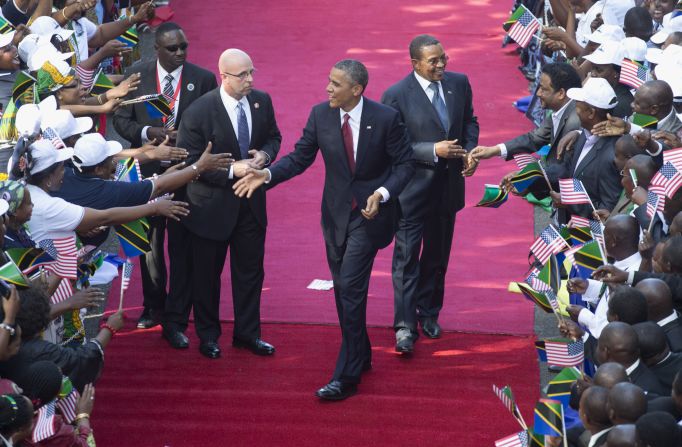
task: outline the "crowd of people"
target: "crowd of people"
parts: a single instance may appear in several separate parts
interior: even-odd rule
[[[682,195],[679,156],[682,145],[682,2],[661,0],[547,0],[543,2],[518,2],[543,20],[536,33],[539,56],[536,96],[545,112],[536,129],[505,142],[476,147],[467,155],[472,159],[467,175],[474,174],[478,162],[495,157],[517,161],[526,178],[535,176],[535,181],[525,183],[517,170],[504,177],[499,188],[551,204],[551,226],[531,249],[533,264],[528,282],[537,292],[548,292],[547,311],[557,313],[558,335],[577,350],[566,350],[564,359],[552,359],[547,348],[549,365],[578,367],[562,409],[563,423],[555,433],[537,420],[540,404],[536,408],[535,426],[529,429],[525,445],[620,446],[682,446],[682,336],[680,314],[682,302],[680,275],[682,271]],[[566,290],[538,273],[558,259]],[[591,263],[579,256],[590,243],[598,247]],[[554,293],[567,293],[565,309],[556,302]],[[585,227],[583,240],[573,238],[580,227]],[[536,173],[526,166],[536,160],[540,166]],[[554,396],[551,382],[547,395]]]

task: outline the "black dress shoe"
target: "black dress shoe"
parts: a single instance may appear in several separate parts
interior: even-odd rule
[[[422,331],[427,338],[434,339],[441,337],[441,329],[439,325],[435,319],[429,318],[422,320],[421,326],[422,324]]]
[[[414,348],[414,344],[416,337],[408,330],[400,330],[396,335],[396,340],[395,351],[401,353],[405,354],[409,354],[413,352]]]
[[[221,355],[221,350],[219,346],[216,342],[201,342],[199,349],[201,354],[208,358],[213,359],[218,359]]]
[[[166,339],[170,345],[172,347],[176,349],[185,349],[189,347],[189,341],[187,337],[181,332],[177,331],[163,330],[162,333],[162,337]]]
[[[161,323],[160,318],[160,313],[161,312],[144,308],[144,309],[138,320],[137,325],[137,329],[149,329],[159,325]]]
[[[233,341],[232,343],[234,347],[248,349],[255,354],[265,356],[274,354],[275,350],[274,346],[273,346],[259,338],[252,340],[248,341],[244,341],[233,337]]]
[[[320,389],[315,393],[317,397],[321,398],[321,399],[334,401],[343,400],[356,394],[357,390],[357,385],[355,384],[345,383],[337,380],[333,380]]]

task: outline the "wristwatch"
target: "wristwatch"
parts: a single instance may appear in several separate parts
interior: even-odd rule
[[[9,332],[11,337],[15,335],[15,328],[11,325],[4,323],[0,323],[0,328],[5,330]]]

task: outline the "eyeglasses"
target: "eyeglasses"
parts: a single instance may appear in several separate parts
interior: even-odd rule
[[[432,66],[437,66],[439,62],[442,62],[444,66],[445,65],[449,62],[449,58],[446,54],[441,55],[443,56],[431,58],[425,61],[423,61]]]
[[[226,72],[221,72],[222,75],[227,75],[232,76],[238,78],[243,81],[249,76],[253,77],[257,69],[253,68],[252,69],[244,71],[238,74],[234,74]]]
[[[172,53],[174,53],[178,51],[179,50],[185,51],[188,47],[188,43],[185,42],[180,44],[176,45],[165,46],[164,48],[168,51]]]

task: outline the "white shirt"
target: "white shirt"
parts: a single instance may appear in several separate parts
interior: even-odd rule
[[[51,196],[40,188],[34,185],[27,185],[34,206],[32,216],[28,223],[28,228],[34,240],[39,242],[45,239],[54,239],[75,236],[75,230],[84,218],[85,208],[71,203],[59,198]]]
[[[610,427],[597,433],[592,435],[588,444],[588,447],[593,447],[603,434],[607,433],[614,427]]]
[[[434,103],[433,102],[434,95],[434,91],[429,87],[432,82],[436,82],[438,86],[439,94],[445,105],[445,99],[443,89],[441,84],[439,81],[430,81],[424,78],[415,71],[414,75],[419,84],[425,92],[430,102]],[[434,158],[434,162],[437,163],[438,161],[438,157],[436,154],[435,144],[434,143],[433,152]]]
[[[608,323],[607,316],[609,296],[608,289],[604,292],[603,296],[599,299],[599,293],[601,290],[603,283],[599,281],[588,279],[588,286],[587,290],[583,296],[586,301],[595,302],[599,300],[596,308],[594,313],[586,309],[582,309],[578,316],[578,322],[586,328],[594,338],[598,339],[603,329]],[[634,254],[622,260],[614,262],[614,267],[626,271],[634,271],[639,269],[641,264],[642,258],[639,252],[635,252]]]
[[[673,311],[672,314],[658,321],[657,324],[661,327],[662,327],[667,324],[678,319],[679,318],[676,311]]]
[[[249,102],[246,96],[242,97],[239,101],[231,96],[221,87],[220,92],[221,99],[232,125],[235,136],[239,136],[238,129],[238,112],[239,104],[242,104],[246,117],[249,134],[249,140],[251,140],[252,128],[252,119]],[[227,176],[230,180],[234,178],[232,165],[231,165]]]
[[[640,359],[637,359],[633,364],[626,368],[626,374],[627,374],[629,378],[630,376],[635,369],[640,365]]]
[[[599,137],[591,134],[587,129],[582,129],[586,136],[586,141],[583,147],[579,156],[578,161],[576,164],[575,170],[577,170],[583,160],[592,149],[599,139]]]
[[[89,50],[88,41],[97,33],[97,27],[98,26],[85,17],[79,18],[81,19],[71,21],[71,26],[74,32],[72,39],[75,39],[77,48],[73,50],[77,52],[78,61],[83,61],[89,58]]]
[[[183,67],[182,65],[169,74],[173,75],[173,80],[171,83],[173,89],[177,94],[172,113],[177,117],[177,110],[179,106],[181,91],[178,91],[178,86],[182,73]],[[162,93],[166,84],[165,78],[168,73],[160,64],[157,59],[157,80]],[[147,130],[152,126],[144,126],[141,132],[141,140],[144,145],[150,141],[147,135]]]
[[[582,47],[586,46],[592,33],[591,28],[591,24],[596,18],[598,14],[601,14],[604,23],[607,24],[623,26],[610,8],[605,6],[607,0],[599,0],[580,18],[576,30],[576,42]]]

